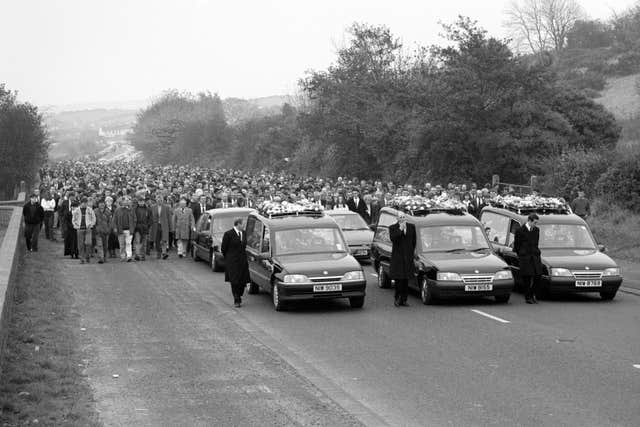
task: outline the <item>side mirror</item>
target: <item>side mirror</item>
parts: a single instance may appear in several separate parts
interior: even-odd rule
[[[216,245],[214,245],[212,249],[213,249],[214,252],[218,252],[219,251],[219,247]]]
[[[374,232],[375,232],[377,227],[376,228],[376,224],[369,224],[369,229]]]
[[[598,244],[598,250],[603,253],[607,252],[606,251],[606,246],[602,244]]]

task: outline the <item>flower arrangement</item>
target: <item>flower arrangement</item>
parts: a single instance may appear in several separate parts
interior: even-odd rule
[[[306,200],[302,200],[298,202],[294,203],[286,201],[274,201],[265,201],[257,208],[262,214],[270,216],[277,215],[290,215],[304,213],[321,213],[323,210],[323,206],[319,204],[310,202]]]
[[[497,195],[489,201],[492,206],[500,207],[520,212],[525,211],[558,212],[565,213],[571,210],[563,198],[538,196],[539,195],[530,195],[523,197],[510,195],[502,196]]]
[[[455,212],[462,212],[466,211],[465,205],[457,199],[450,198],[446,193],[444,193],[434,198],[427,198],[419,196],[398,196],[393,199],[392,206],[396,209],[411,213],[416,212],[442,211]]]

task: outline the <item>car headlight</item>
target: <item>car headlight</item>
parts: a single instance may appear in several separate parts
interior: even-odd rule
[[[497,272],[494,276],[494,280],[509,280],[513,279],[512,271],[508,270],[502,270]]]
[[[572,276],[572,275],[571,271],[565,268],[551,268],[551,276],[558,277],[563,277]]]
[[[619,267],[615,267],[617,268],[608,268],[603,271],[603,276],[620,276],[620,274],[621,272]]]
[[[364,275],[362,271],[352,271],[345,273],[342,278],[343,281],[347,281],[364,280]]]
[[[285,275],[284,278],[284,283],[305,283],[309,281],[308,277],[305,275],[295,274],[291,274],[289,275]]]
[[[435,278],[439,281],[462,281],[462,280],[461,276],[457,273],[451,272],[438,272],[437,274],[437,278]]]

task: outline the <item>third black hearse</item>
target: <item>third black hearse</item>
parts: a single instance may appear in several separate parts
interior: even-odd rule
[[[543,273],[539,298],[554,293],[575,293],[596,292],[605,300],[613,299],[623,280],[619,266],[608,256],[604,254],[605,248],[597,244],[586,222],[571,212],[569,207],[560,199],[534,196],[522,197],[508,196],[495,198],[490,206],[484,208],[480,219],[487,228],[490,239],[500,254],[512,268],[515,278],[519,279],[518,257],[512,249],[515,232],[519,227],[526,223],[528,214],[535,212],[539,217],[540,240],[539,244],[543,266]]]

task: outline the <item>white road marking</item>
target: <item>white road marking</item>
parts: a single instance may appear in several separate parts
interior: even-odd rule
[[[378,274],[374,273],[371,273],[371,276],[376,277],[378,277]]]
[[[507,324],[511,322],[509,321],[492,315],[479,310],[473,309],[471,311],[486,317],[497,321],[501,323],[505,323]]]
[[[639,369],[640,369],[640,364],[634,364],[633,367]]]

